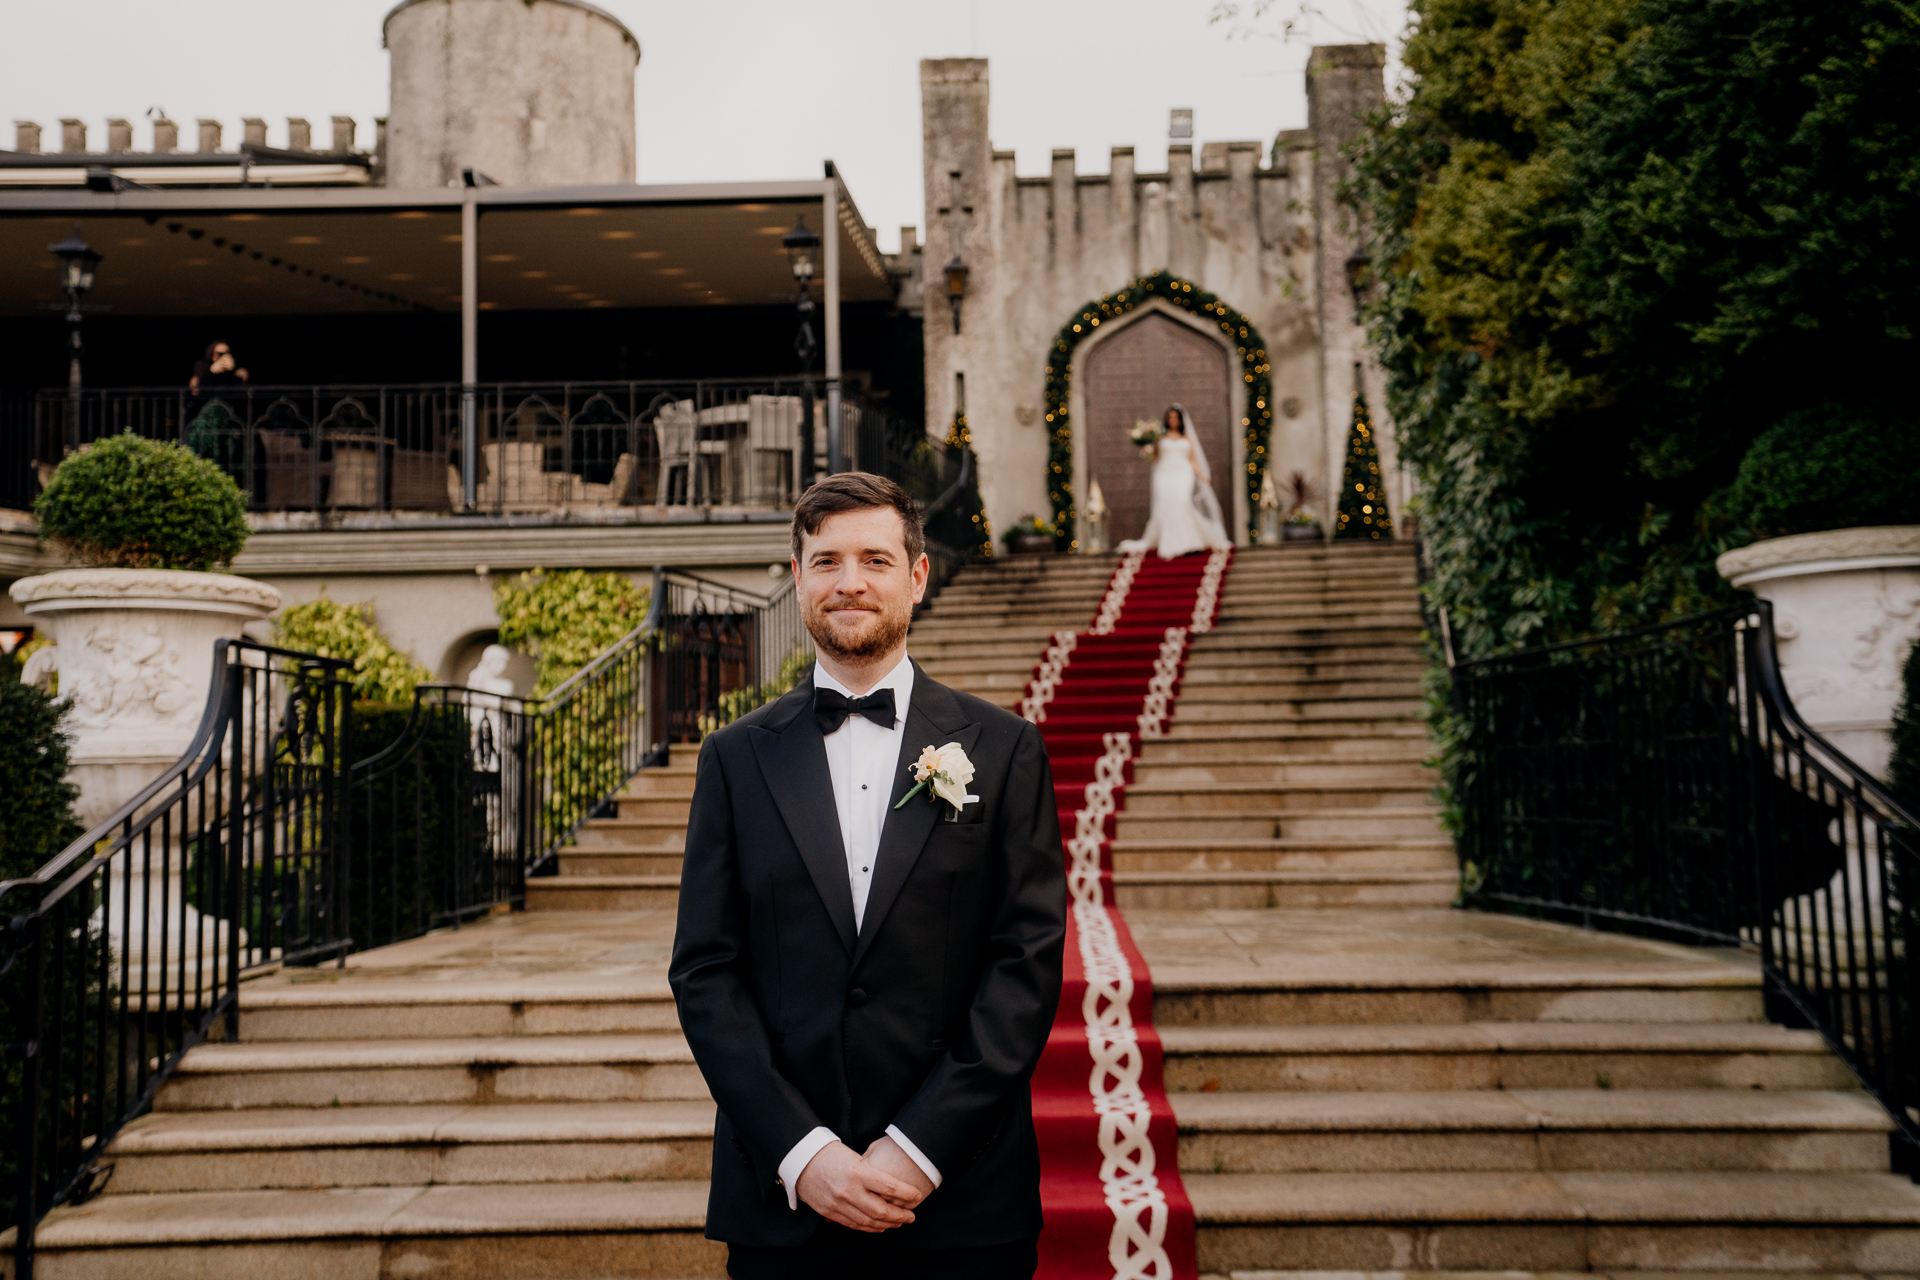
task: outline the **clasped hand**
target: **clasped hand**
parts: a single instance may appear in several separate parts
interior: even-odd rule
[[[862,1157],[837,1140],[822,1148],[808,1163],[796,1183],[796,1196],[831,1221],[861,1232],[877,1233],[913,1222],[912,1209],[934,1188],[925,1174],[891,1138],[883,1137],[875,1141]]]

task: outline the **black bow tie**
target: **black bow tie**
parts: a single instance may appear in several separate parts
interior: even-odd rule
[[[881,727],[891,729],[896,721],[894,690],[890,687],[878,689],[862,697],[850,698],[840,692],[823,686],[816,686],[814,705],[816,718],[823,736],[840,730],[850,715],[864,716]]]

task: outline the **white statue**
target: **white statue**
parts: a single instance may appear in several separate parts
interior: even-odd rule
[[[514,680],[506,673],[512,656],[510,649],[496,642],[485,647],[477,664],[467,680],[468,687],[490,694],[510,697],[516,694]]]

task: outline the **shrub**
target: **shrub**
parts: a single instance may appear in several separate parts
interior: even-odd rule
[[[1789,414],[1755,440],[1740,464],[1731,499],[1733,517],[1763,537],[1855,527],[1920,522],[1920,423],[1888,402],[1853,404],[1834,402]]]
[[[311,602],[285,609],[275,623],[274,642],[284,648],[353,662],[355,697],[360,699],[411,705],[415,685],[432,680],[431,674],[407,655],[397,652],[375,624],[371,604],[341,604],[322,595]]]
[[[150,441],[128,432],[98,442],[65,458],[33,506],[42,539],[59,542],[84,563],[113,567],[206,570],[230,564],[246,542],[245,498],[238,486],[220,468],[175,443]]]
[[[68,779],[70,737],[59,724],[66,706],[38,688],[13,680],[0,680],[0,782],[7,798],[0,806],[0,881],[30,875],[83,833],[71,810],[79,791]]]
[[[83,833],[71,809],[78,789],[67,780],[70,740],[59,724],[66,705],[39,689],[0,674],[0,881],[31,875]],[[16,964],[0,968],[0,1036],[11,1049],[0,1055],[0,1212],[13,1222],[24,1138],[21,1116],[22,1060],[10,1047],[31,1039],[29,991],[25,982],[32,966]],[[0,920],[10,919],[28,909],[28,893],[17,890],[0,901]],[[82,946],[74,945],[66,951],[68,980],[85,984]]]
[[[1895,714],[1891,731],[1892,749],[1887,782],[1896,799],[1913,814],[1920,817],[1920,641],[1916,641],[1904,664],[1902,697]]]
[[[650,589],[637,586],[619,573],[592,574],[582,570],[554,572],[538,569],[497,584],[492,597],[500,622],[500,643],[533,654],[537,661],[533,697],[546,695],[645,620],[650,600]]]

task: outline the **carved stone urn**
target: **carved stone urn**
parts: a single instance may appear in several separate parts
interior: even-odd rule
[[[1780,665],[1787,690],[1802,718],[1860,766],[1884,781],[1891,751],[1889,731],[1900,693],[1902,666],[1920,630],[1920,526],[1883,526],[1826,531],[1765,540],[1720,555],[1715,566],[1734,586],[1750,589],[1773,604]]]
[[[73,702],[66,724],[73,736],[72,775],[81,792],[77,816],[87,828],[108,816],[183,754],[201,721],[211,681],[214,641],[239,637],[245,624],[265,618],[281,605],[279,591],[263,583],[227,574],[158,569],[76,568],[18,580],[9,592],[27,614],[51,633],[55,646],[36,653],[29,677],[57,668],[61,693]]]

